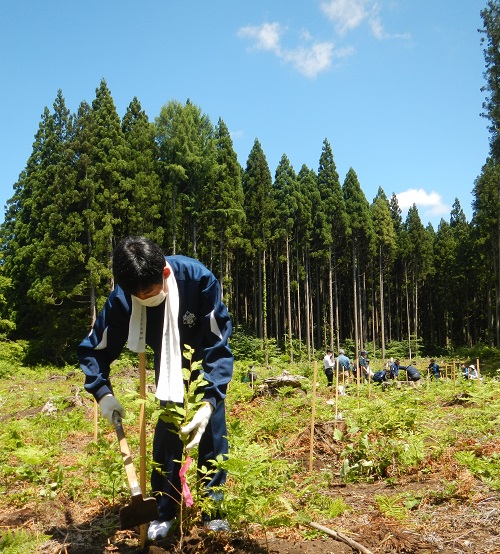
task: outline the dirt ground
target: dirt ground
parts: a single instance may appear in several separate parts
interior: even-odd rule
[[[303,537],[306,530],[312,537],[314,531],[311,527],[266,529],[257,527],[235,530],[230,534],[216,534],[207,532],[200,527],[194,527],[182,539],[182,549],[179,533],[156,544],[147,544],[141,549],[139,529],[120,531],[118,509],[97,503],[85,509],[61,498],[39,504],[36,509],[31,507],[0,513],[0,529],[24,528],[51,535],[51,539],[40,544],[39,552],[45,554],[83,554],[144,552],[148,554],[178,553],[187,554],[346,554],[355,552],[419,554],[442,553],[500,554],[500,497],[468,474],[457,475],[458,489],[453,499],[435,496],[435,500],[419,507],[415,520],[402,524],[392,519],[384,518],[374,507],[374,495],[391,495],[409,491],[438,490],[446,476],[435,474],[421,479],[414,479],[391,486],[385,483],[348,485],[339,483],[334,486],[351,510],[329,522],[317,522],[340,536],[333,537],[317,532],[314,539],[307,540]],[[467,491],[467,497],[460,497],[460,486]],[[346,543],[350,540],[358,544],[359,548]]]
[[[53,500],[36,501],[21,508],[0,509],[0,532],[24,529],[39,536],[50,535],[49,541],[41,538],[37,552],[44,554],[98,554],[109,553],[128,554],[140,552],[151,554],[347,554],[355,552],[379,554],[391,553],[410,554],[500,554],[500,492],[492,490],[455,462],[452,449],[422,472],[374,483],[344,483],[334,475],[326,494],[343,499],[349,510],[334,519],[312,522],[322,526],[327,533],[307,525],[283,528],[265,528],[253,525],[235,530],[229,534],[215,534],[195,525],[181,538],[178,532],[163,541],[141,547],[140,529],[120,531],[119,506],[112,506],[104,499],[94,499],[90,505],[77,504],[60,494]],[[339,447],[331,442],[332,430],[327,422],[316,426],[314,470],[326,470],[338,455],[334,450]],[[376,504],[377,495],[389,498],[399,495],[412,495],[423,500],[401,522],[393,517],[385,517]],[[308,431],[295,437],[287,446],[288,457],[307,465],[309,438]],[[482,445],[488,455],[500,452],[500,436]],[[300,474],[295,484],[300,487]],[[454,484],[453,492],[449,488],[450,483]]]

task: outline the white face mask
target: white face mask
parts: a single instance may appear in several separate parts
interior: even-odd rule
[[[138,303],[146,307],[155,307],[159,305],[166,299],[167,293],[165,290],[165,281],[162,290],[157,294],[153,296],[143,299],[135,296]]]

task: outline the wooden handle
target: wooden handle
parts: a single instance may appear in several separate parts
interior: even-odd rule
[[[146,490],[146,420],[145,416],[146,382],[146,356],[145,352],[139,352],[139,363],[140,383],[139,392],[140,396],[143,401],[140,406],[139,422],[140,442],[140,484],[141,490]],[[144,524],[140,526],[140,542],[141,548],[144,548],[147,537],[147,525]]]
[[[138,482],[135,470],[128,445],[126,440],[121,417],[118,411],[114,410],[112,417],[113,423],[115,427],[126,472],[132,496],[141,495],[142,497],[142,492]]]

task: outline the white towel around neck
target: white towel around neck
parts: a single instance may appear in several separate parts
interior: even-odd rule
[[[167,295],[165,301],[160,368],[155,396],[160,400],[182,403],[184,398],[184,387],[182,373],[182,357],[178,324],[179,300],[178,286],[172,269],[166,261],[166,266],[171,270],[167,280]],[[132,296],[132,311],[129,326],[129,331],[127,347],[131,350],[137,352],[144,352],[146,347],[147,307],[140,304],[136,297]]]

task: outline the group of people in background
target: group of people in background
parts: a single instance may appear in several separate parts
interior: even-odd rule
[[[352,370],[352,365],[350,359],[346,355],[344,349],[339,349],[339,355],[335,358],[334,358],[332,349],[327,349],[324,359],[324,369],[327,380],[328,386],[333,386],[334,371],[338,365],[338,369],[339,373],[350,375]],[[369,369],[369,360],[365,359],[365,368]],[[362,351],[362,353],[366,354],[366,351]]]
[[[374,372],[370,369],[370,360],[368,359],[366,350],[361,350],[359,359],[354,365],[346,355],[344,349],[339,349],[339,355],[335,358],[331,349],[327,349],[324,359],[324,369],[328,386],[333,386],[334,373],[338,363],[338,368],[339,374],[347,375],[348,381],[356,380],[358,368],[360,379],[367,381],[371,380],[375,383],[380,383],[387,382],[391,380],[398,380],[400,371],[406,371],[406,381],[416,382],[421,379],[421,375],[417,368],[413,365],[403,366],[399,358],[387,363],[384,369]],[[478,379],[478,373],[474,364],[468,365],[462,363],[461,368],[462,376],[466,379]],[[435,359],[431,359],[428,368],[428,374],[431,379],[438,381],[441,375],[441,370]]]

